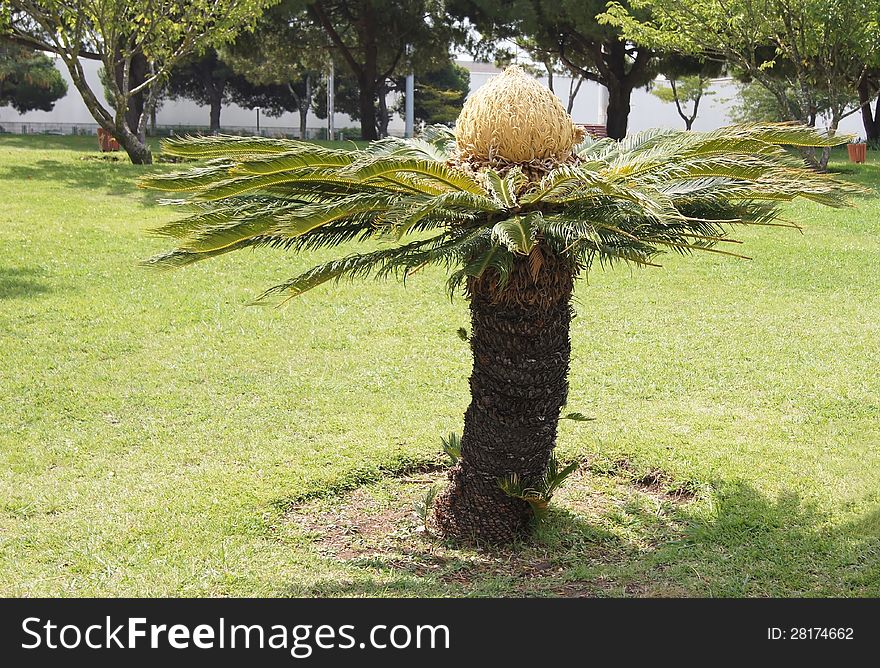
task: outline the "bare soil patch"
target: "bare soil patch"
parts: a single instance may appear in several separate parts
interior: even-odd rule
[[[675,492],[672,479],[659,470],[635,479],[622,468],[619,475],[596,475],[583,465],[555,496],[551,515],[530,542],[493,550],[449,544],[435,535],[430,512],[424,512],[431,490],[440,490],[446,483],[446,470],[430,470],[384,479],[337,496],[312,499],[291,509],[287,518],[297,532],[309,538],[321,556],[358,568],[394,571],[432,580],[453,595],[484,591],[491,596],[494,583],[508,595],[572,597],[621,595],[630,596],[672,595],[654,582],[620,582],[604,577],[585,577],[592,567],[652,548],[682,532],[674,511],[692,500],[693,494]],[[616,524],[643,525],[632,538],[615,530]]]

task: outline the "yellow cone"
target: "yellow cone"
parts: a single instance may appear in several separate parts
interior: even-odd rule
[[[455,133],[461,157],[490,162],[500,159],[505,162],[526,163],[536,160],[550,160],[564,162],[570,158],[573,148],[582,141],[585,132],[574,123],[556,96],[517,66],[511,66],[473,93],[466,102],[457,121]]]

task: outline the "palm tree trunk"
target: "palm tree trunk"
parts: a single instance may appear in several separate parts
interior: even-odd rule
[[[559,413],[567,398],[570,351],[569,327],[572,314],[570,304],[573,282],[572,268],[542,247],[535,247],[539,257],[517,258],[507,286],[500,288],[494,269],[468,283],[472,328],[473,371],[470,379],[471,403],[465,414],[461,459],[449,472],[450,484],[435,504],[435,519],[440,532],[447,537],[496,543],[510,542],[528,531],[533,512],[527,502],[509,497],[499,488],[499,480],[515,472],[526,486],[542,478],[555,445]]]

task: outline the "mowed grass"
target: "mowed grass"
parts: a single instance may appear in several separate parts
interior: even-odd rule
[[[552,564],[553,587],[532,588],[522,574],[492,568],[468,578],[449,577],[449,570],[411,569],[393,559],[342,559],[322,552],[289,514],[303,503],[333,506],[345,491],[369,482],[387,486],[393,475],[436,461],[440,435],[459,429],[468,398],[469,351],[455,331],[468,323],[466,302],[446,299],[441,272],[422,271],[406,283],[344,283],[315,290],[279,309],[245,306],[257,293],[326,257],[323,253],[243,252],[170,274],[140,269],[137,262],[168,246],[145,232],[177,215],[133,183],[145,169],[103,159],[80,137],[0,137],[0,549],[0,594],[11,596],[557,595],[570,590],[597,595],[777,596],[879,596],[880,578],[880,197],[865,196],[852,209],[828,210],[805,201],[787,207],[786,217],[806,226],[803,234],[783,229],[739,229],[750,262],[717,256],[664,257],[664,269],[597,271],[577,287],[569,409],[596,417],[592,423],[561,423],[559,457],[586,461],[585,471],[565,494],[575,501],[554,513],[534,544],[519,547],[522,559],[537,551]],[[621,492],[621,473],[635,477],[662,470],[665,484],[697,492],[690,503],[666,503]],[[845,179],[880,187],[880,159],[870,152],[868,165],[847,165],[841,153],[833,163]]]

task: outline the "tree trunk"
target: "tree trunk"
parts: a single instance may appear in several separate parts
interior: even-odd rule
[[[133,164],[142,165],[148,165],[153,163],[151,150],[146,142],[139,139],[135,133],[133,133],[126,128],[121,129],[117,128],[107,128],[117,140],[122,148],[125,150]]]
[[[569,88],[569,94],[567,104],[567,113],[571,116],[575,101],[585,79],[579,76],[575,78],[574,71],[571,74],[572,77]]]
[[[377,91],[374,79],[359,80],[359,112],[361,128],[361,136],[363,140],[371,141],[378,139],[377,126],[377,116],[376,109]]]
[[[388,136],[388,127],[390,120],[390,116],[387,107],[387,90],[385,86],[379,87],[378,96],[377,131],[379,137],[383,138]]]
[[[508,285],[501,289],[493,269],[468,282],[472,328],[473,369],[470,380],[471,403],[465,414],[461,459],[449,472],[450,485],[435,502],[434,517],[442,535],[465,540],[507,543],[527,533],[533,516],[528,502],[505,495],[498,481],[514,472],[526,486],[536,483],[544,474],[555,443],[560,411],[567,398],[570,351],[569,327],[572,314],[570,303],[574,274],[569,266],[541,247],[542,266],[534,275],[529,258],[516,258]]]
[[[212,135],[220,132],[220,121],[222,106],[222,94],[212,94],[210,102],[210,131]]]
[[[861,113],[867,141],[870,142],[880,140],[880,95],[878,97],[875,108],[872,112],[870,103],[874,93],[867,78],[863,77],[858,86],[859,100],[861,107]]]
[[[297,104],[300,117],[300,139],[305,140],[307,133],[307,129],[308,113],[311,105],[312,95],[312,85],[311,74],[306,74],[305,79],[305,85],[304,94],[302,98],[297,97]],[[292,93],[294,88],[289,86]],[[333,139],[331,136],[329,139]]]
[[[138,134],[139,122],[145,106],[145,96],[143,90],[129,98],[125,116],[127,126],[132,133]],[[130,90],[140,85],[146,80],[148,73],[148,63],[143,54],[137,53],[132,58],[129,70],[128,90]],[[124,59],[119,57],[114,75],[117,85],[121,90],[124,76]],[[140,137],[142,142],[146,137]]]
[[[609,98],[607,108],[607,115],[606,126],[607,136],[616,139],[624,139],[627,133],[628,119],[631,108],[631,96],[632,90],[630,87],[613,84],[609,87]]]

